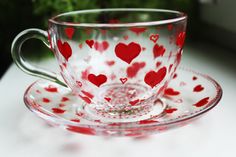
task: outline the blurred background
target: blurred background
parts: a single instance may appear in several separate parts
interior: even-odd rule
[[[177,10],[182,11],[187,13],[189,17],[187,31],[187,42],[193,43],[202,42],[208,42],[230,50],[234,52],[236,49],[233,44],[236,40],[236,12],[235,8],[236,4],[236,0],[149,0],[147,1],[139,0],[66,0],[0,0],[0,11],[1,9],[0,19],[1,23],[0,28],[0,42],[1,50],[0,57],[1,61],[0,72],[0,77],[2,76],[12,62],[10,51],[11,43],[16,35],[21,31],[28,28],[36,28],[47,29],[47,19],[60,13],[76,10],[100,8],[124,8],[128,7],[135,8],[157,8]],[[38,59],[42,59],[53,56],[52,55],[43,44],[37,41],[30,40],[23,47],[25,56],[27,56]]]

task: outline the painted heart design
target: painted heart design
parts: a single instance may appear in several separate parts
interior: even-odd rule
[[[105,75],[101,74],[97,75],[97,76],[93,74],[89,74],[88,76],[88,80],[92,83],[98,87],[99,87],[107,81],[107,77]]]
[[[104,99],[108,102],[112,101],[110,100],[112,99],[108,97],[104,97]]]
[[[95,50],[99,51],[101,54],[104,50],[105,52],[109,46],[109,43],[106,41],[102,41],[101,43],[96,41],[94,44],[94,46]]]
[[[177,108],[167,108],[169,109],[165,109],[165,112],[169,114],[174,112],[177,111]]]
[[[165,68],[167,67],[162,67],[164,68],[159,69],[157,72],[153,71],[148,72],[145,76],[144,80],[146,84],[147,84],[152,88],[156,86],[158,84],[165,78],[167,69]]]
[[[126,71],[128,77],[131,78],[135,77],[140,69],[144,67],[146,65],[145,62],[136,62],[131,65],[133,66],[129,66]]]
[[[167,88],[164,92],[165,95],[168,95],[175,96],[180,94],[180,92],[175,90],[172,88]]]
[[[85,41],[87,45],[88,45],[91,49],[94,44],[94,40],[87,40]]]
[[[193,91],[196,92],[200,92],[205,89],[204,88],[202,85],[198,85],[194,87]]]
[[[128,102],[131,103],[129,104],[133,106],[136,105],[139,101],[139,99],[136,100]]]
[[[138,44],[134,42],[132,42],[127,45],[123,43],[120,43],[116,45],[115,49],[115,53],[117,57],[129,64],[131,63],[133,59],[134,59],[140,54],[141,50],[141,46]]]
[[[70,46],[67,42],[62,43],[61,40],[57,40],[57,45],[60,52],[67,61],[69,61],[67,60],[71,57],[72,53],[72,50]]]
[[[155,44],[153,48],[153,52],[154,58],[156,58],[160,56],[163,56],[166,50],[163,46],[164,45],[160,45],[160,46],[157,44]]]
[[[181,32],[177,35],[176,40],[176,45],[180,47],[181,49],[183,47],[185,39],[186,33],[185,32]]]
[[[208,97],[201,99],[201,100],[194,104],[193,105],[193,106],[200,107],[201,107],[207,104],[209,100],[209,97]]]
[[[143,27],[133,27],[129,29],[129,30],[133,32],[137,35],[138,35],[146,31],[147,28]]]
[[[149,39],[155,43],[157,43],[155,42],[159,39],[159,35],[157,34],[153,34],[151,35],[150,35]]]
[[[55,92],[59,92],[58,91],[57,87],[55,87],[51,85],[48,85],[50,86],[43,88],[48,92],[53,92],[51,93]]]
[[[66,27],[68,28],[64,28],[66,29],[64,30],[66,35],[69,39],[73,39],[72,38],[74,34],[75,30],[73,27]]]
[[[120,78],[120,80],[122,83],[122,84],[126,83],[128,79],[126,78]]]

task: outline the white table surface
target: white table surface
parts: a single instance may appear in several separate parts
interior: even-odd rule
[[[197,43],[194,44],[186,44],[184,52],[184,56],[182,62],[182,66],[186,66],[204,73],[208,74],[217,80],[221,85],[223,89],[223,96],[218,106],[217,106],[207,114],[195,122],[184,127],[179,128],[162,133],[139,139],[125,137],[119,138],[108,138],[84,135],[71,133],[58,128],[54,128],[46,125],[44,121],[37,117],[26,108],[23,102],[23,95],[27,87],[34,81],[39,79],[28,75],[19,70],[15,65],[11,66],[0,81],[0,157],[144,157],[156,157],[160,156],[171,157],[224,157],[236,157],[236,104],[234,100],[236,96],[236,57],[235,52],[229,52],[222,48],[216,46]],[[53,62],[51,61],[45,61],[38,64],[46,66]]]

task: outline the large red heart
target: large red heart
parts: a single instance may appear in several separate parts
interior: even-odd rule
[[[97,76],[93,74],[89,74],[88,76],[88,80],[92,83],[98,87],[100,87],[100,85],[101,85],[107,81],[107,77],[105,75],[101,74],[97,75]]]
[[[165,52],[166,49],[162,46],[164,45],[161,45],[155,44],[153,48],[153,52],[154,58],[161,56],[163,56]]]
[[[166,71],[167,71],[166,67],[163,67],[156,72],[155,71],[151,71],[146,74],[144,79],[145,83],[152,87],[152,88],[162,81],[166,75]]]
[[[66,29],[64,30],[66,35],[69,39],[72,39],[73,35],[75,31],[76,30],[72,27],[66,27],[68,28],[64,28]]]
[[[70,46],[67,42],[62,43],[61,40],[57,40],[57,45],[60,52],[68,62],[69,57],[70,58],[72,54],[72,50]]]
[[[95,50],[99,51],[101,53],[106,50],[107,50],[108,46],[109,48],[109,43],[106,41],[102,41],[101,43],[96,41],[94,44],[94,46]]]
[[[126,62],[129,64],[131,63],[133,59],[134,59],[140,54],[141,50],[141,46],[138,44],[134,42],[132,42],[127,45],[123,43],[120,43],[116,45],[115,49],[115,53],[117,57]]]

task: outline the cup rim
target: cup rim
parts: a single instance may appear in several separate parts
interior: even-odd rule
[[[146,26],[161,25],[175,23],[182,21],[187,19],[187,14],[183,12],[172,10],[163,9],[143,8],[107,8],[105,9],[95,9],[81,10],[73,11],[62,13],[53,17],[48,20],[49,22],[50,23],[63,26],[70,26],[89,27],[133,27]],[[168,19],[155,21],[141,22],[119,23],[82,23],[64,22],[56,20],[56,19],[60,17],[65,16],[72,14],[95,13],[93,12],[111,12],[113,11],[143,11],[150,12],[167,13],[171,13],[179,15],[179,17],[172,18]]]

